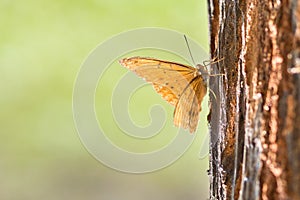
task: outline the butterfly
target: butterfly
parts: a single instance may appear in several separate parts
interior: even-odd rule
[[[119,63],[147,81],[152,84],[157,93],[161,95],[165,100],[175,107],[174,114],[174,125],[185,129],[189,129],[189,133],[194,133],[196,130],[200,114],[202,101],[207,92],[207,80],[205,77],[209,76],[205,65],[198,64],[196,68],[188,65],[151,58],[145,57],[132,57],[130,58],[125,58],[120,60]]]

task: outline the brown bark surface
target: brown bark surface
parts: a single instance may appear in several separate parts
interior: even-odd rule
[[[217,78],[210,78],[210,87],[216,93],[216,98],[211,94],[211,112],[209,119],[211,127],[210,158],[210,199],[300,199],[300,0],[288,1],[255,0],[237,1],[222,1],[210,0],[209,5],[209,12],[211,35],[210,41],[212,57],[225,58],[213,67],[213,73],[224,73],[225,76]]]

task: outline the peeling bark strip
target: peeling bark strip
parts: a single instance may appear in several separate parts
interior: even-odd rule
[[[224,77],[210,79],[210,87],[215,92],[217,100],[211,95],[211,112],[209,119],[211,125],[210,158],[210,199],[300,199],[300,0],[279,0],[275,1],[267,0],[223,1],[209,0],[209,4],[211,57],[226,58],[216,66],[213,73],[225,73]]]

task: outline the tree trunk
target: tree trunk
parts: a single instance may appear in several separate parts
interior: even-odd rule
[[[211,56],[225,59],[213,66],[213,73],[224,73],[224,76],[216,78],[212,77],[209,84],[215,95],[210,95],[211,101],[211,110],[209,118],[211,130],[210,153],[210,199],[300,199],[300,23],[300,0],[280,0],[274,1],[268,0],[222,1],[210,0],[209,5]]]

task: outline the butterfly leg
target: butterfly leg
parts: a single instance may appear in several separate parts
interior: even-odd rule
[[[206,68],[206,66],[214,64],[221,61],[225,59],[226,58],[217,59],[217,57],[215,57],[211,60],[209,60],[203,61],[203,64]]]
[[[209,88],[209,90],[213,95],[215,99],[216,100],[217,100],[216,93],[215,95],[214,91]]]

